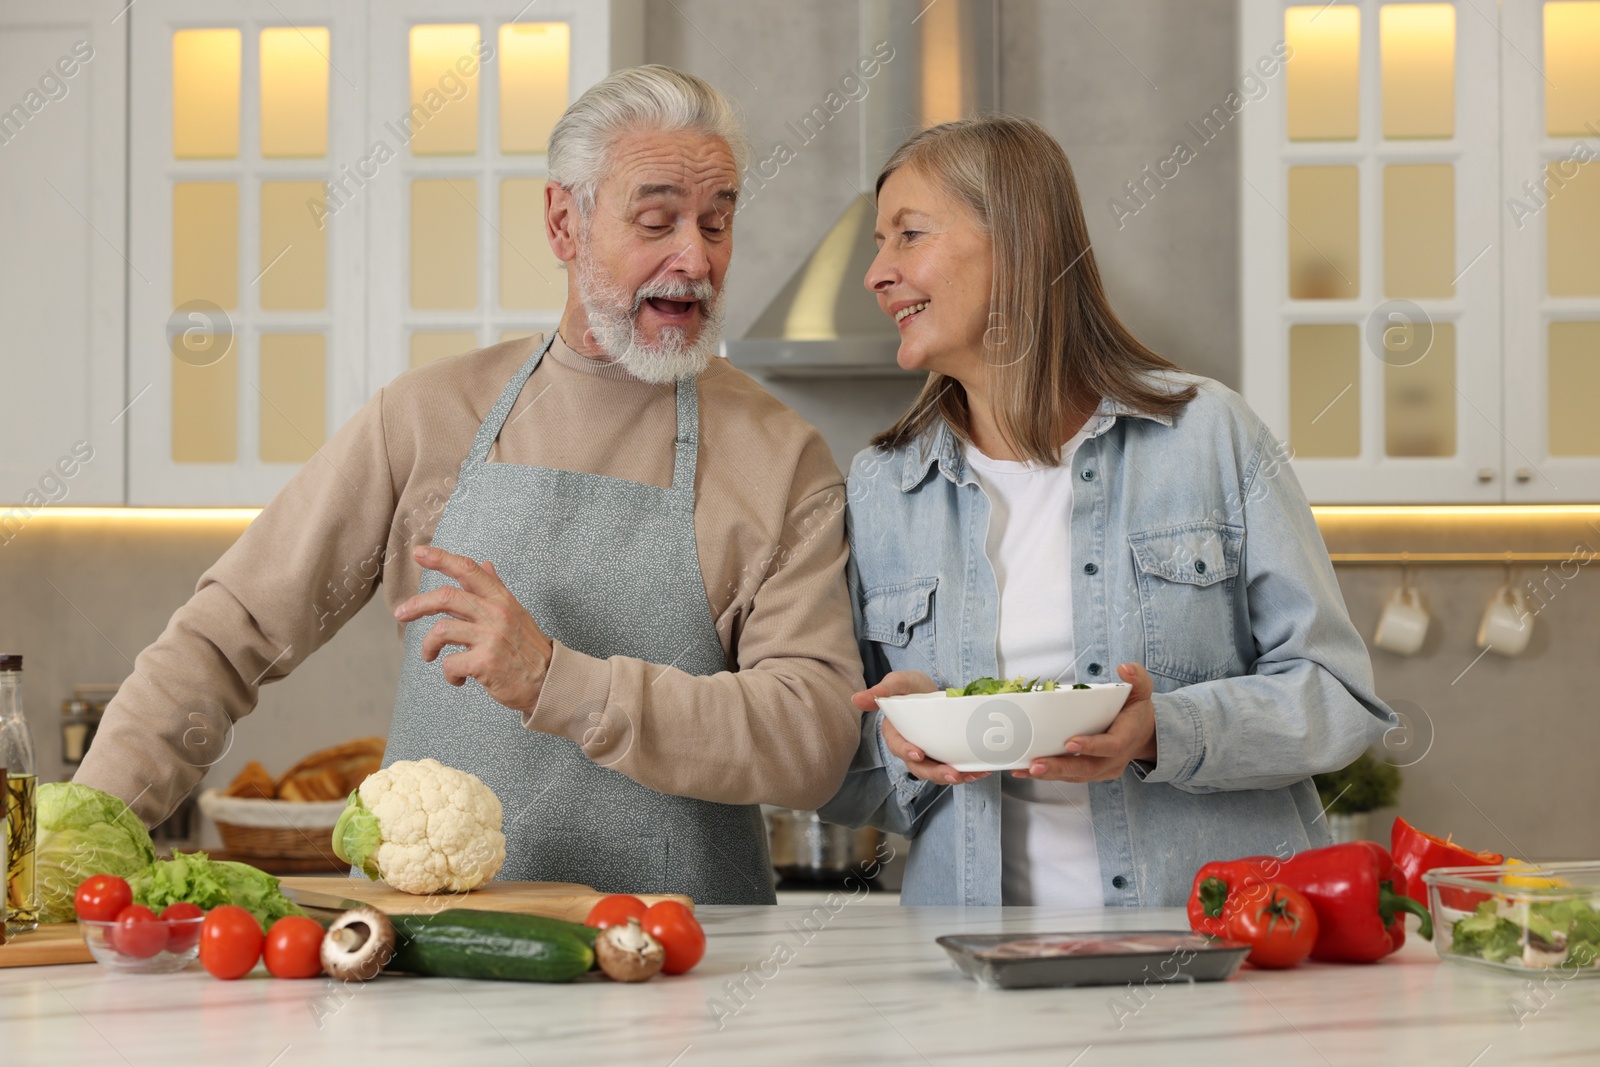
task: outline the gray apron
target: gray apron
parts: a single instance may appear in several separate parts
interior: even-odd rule
[[[553,334],[513,377],[483,422],[432,540],[433,546],[478,560],[492,560],[501,579],[549,637],[593,657],[627,656],[705,676],[728,669],[699,568],[694,526],[695,482],[699,429],[697,383],[691,376],[678,381],[674,474],[670,489],[586,473],[486,461],[521,390],[555,339]],[[384,763],[430,757],[478,776],[501,798],[508,856],[498,878],[578,882],[605,892],[686,893],[699,903],[774,903],[764,823],[758,805],[726,805],[659,793],[588,758],[576,742],[524,728],[518,713],[498,703],[473,679],[458,689],[443,678],[440,661],[455,645],[430,664],[420,658],[421,643],[439,615],[415,620],[406,627],[404,661]],[[418,590],[425,593],[453,580],[425,569]],[[671,730],[671,709],[657,709],[650,730]],[[591,720],[603,729],[598,699]]]

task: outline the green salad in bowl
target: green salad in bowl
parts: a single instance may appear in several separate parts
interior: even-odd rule
[[[1038,679],[1026,680],[1020,676],[1006,680],[989,677],[980,678],[970,682],[964,687],[947,687],[945,691],[948,697],[1054,691],[1062,687],[1055,681]],[[1087,684],[1079,683],[1069,687],[1073,689],[1090,689]]]

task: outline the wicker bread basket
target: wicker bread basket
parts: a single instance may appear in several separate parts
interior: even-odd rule
[[[346,804],[345,800],[322,802],[307,802],[231,797],[213,789],[202,793],[198,801],[201,812],[216,823],[225,849],[230,853],[265,858],[319,859],[333,860],[332,831]]]

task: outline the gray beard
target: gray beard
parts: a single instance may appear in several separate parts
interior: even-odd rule
[[[649,384],[671,384],[682,378],[698,376],[707,367],[718,346],[724,316],[721,301],[708,282],[649,283],[630,296],[601,271],[581,248],[577,258],[577,286],[593,341],[632,377]],[[697,298],[703,317],[701,332],[691,343],[686,328],[675,326],[663,327],[657,343],[646,344],[637,336],[636,319],[645,300],[652,296],[670,299]]]

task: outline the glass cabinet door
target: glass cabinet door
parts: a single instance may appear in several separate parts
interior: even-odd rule
[[[1498,41],[1494,25],[1457,2],[1290,3],[1283,0],[1246,0],[1242,6],[1244,58],[1268,89],[1242,105],[1244,394],[1291,451],[1296,472],[1314,503],[1499,500],[1503,417],[1499,365],[1499,262],[1497,243]]]
[[[362,6],[319,0],[247,0],[223,6],[190,0],[146,0],[128,14],[132,21],[130,136],[130,318],[129,363],[130,504],[264,504],[364,400],[362,217],[360,210],[335,210],[330,198],[362,136],[365,111],[365,13]]]
[[[1600,0],[1552,0],[1506,6],[1504,13],[1505,125],[1501,229],[1506,265],[1505,391],[1508,417],[1507,496],[1516,501],[1593,501],[1600,493],[1600,221]]]

